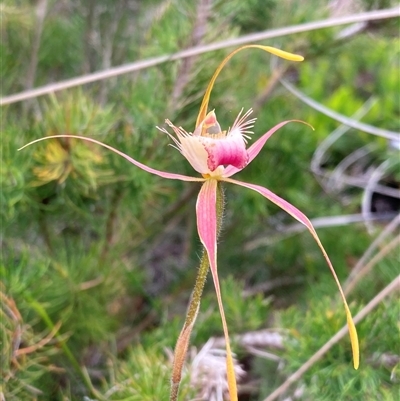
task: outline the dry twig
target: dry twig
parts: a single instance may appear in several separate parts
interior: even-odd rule
[[[340,330],[326,343],[307,361],[294,373],[286,379],[286,381],[267,397],[263,401],[272,401],[277,399],[281,395],[288,390],[291,385],[299,380],[303,375],[307,371],[330,350],[330,348],[334,345],[346,335],[348,331],[347,325]],[[377,306],[387,297],[393,292],[400,290],[400,274],[386,287],[371,300],[353,319],[355,324],[359,323],[363,319]]]
[[[300,100],[316,110],[337,121],[352,128],[374,135],[378,136],[394,141],[400,141],[400,135],[396,132],[376,127],[366,124],[345,116],[333,110],[328,108],[320,103],[311,98],[307,96],[285,80],[282,79],[281,82],[285,88],[295,96],[299,98]]]
[[[369,263],[365,264],[360,270],[359,268],[357,275],[353,279],[346,287],[346,294],[350,293],[352,290],[360,280],[363,277],[380,261],[385,257],[392,251],[395,249],[399,250],[400,241],[400,237],[396,237],[382,248],[379,253],[378,253],[371,259]]]
[[[152,67],[168,62],[190,57],[208,52],[217,50],[233,46],[238,46],[267,39],[279,37],[325,28],[365,21],[395,18],[400,16],[400,8],[396,8],[373,11],[342,17],[334,18],[281,28],[243,36],[238,38],[231,39],[206,45],[188,49],[171,55],[165,55],[120,66],[111,68],[107,70],[98,72],[51,84],[45,86],[0,98],[0,105],[6,105],[22,101],[74,87],[133,72]]]
[[[349,293],[348,287],[353,280],[355,279],[359,272],[363,267],[376,249],[386,240],[386,238],[394,232],[400,224],[400,214],[398,214],[390,223],[386,225],[386,226],[375,240],[371,244],[363,255],[359,260],[353,269],[343,286],[345,295]]]

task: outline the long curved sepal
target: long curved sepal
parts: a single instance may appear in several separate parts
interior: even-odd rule
[[[293,61],[303,61],[304,57],[299,55],[293,54],[273,47],[252,44],[243,46],[231,52],[219,65],[213,75],[209,83],[203,98],[200,108],[196,123],[196,127],[203,121],[206,116],[207,112],[210,95],[214,84],[219,74],[227,62],[237,53],[245,49],[250,48],[257,48],[275,55],[282,58]]]
[[[298,221],[307,227],[310,232],[317,243],[330,269],[338,288],[345,308],[348,328],[351,342],[353,357],[353,364],[355,369],[358,369],[359,365],[359,346],[357,333],[349,307],[338,278],[331,262],[310,220],[299,210],[294,206],[267,189],[261,186],[247,183],[229,178],[224,179],[224,181],[254,190],[262,195],[289,214]]]
[[[197,177],[193,177],[172,173],[154,169],[143,164],[137,161],[131,157],[124,153],[116,149],[109,145],[103,143],[92,138],[82,136],[74,135],[66,135],[59,135],[47,136],[33,141],[25,145],[17,150],[21,150],[35,143],[45,140],[56,138],[67,138],[78,139],[88,141],[99,145],[110,150],[126,159],[131,163],[145,171],[163,178],[185,181],[201,182],[205,179]]]

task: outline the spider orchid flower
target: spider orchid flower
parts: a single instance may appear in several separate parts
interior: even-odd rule
[[[214,111],[207,112],[210,94],[215,81],[219,73],[230,58],[235,54],[245,48],[258,48],[289,60],[296,61],[302,61],[302,57],[270,47],[255,45],[248,45],[235,50],[226,57],[216,70],[205,93],[194,131],[190,133],[166,120],[167,125],[173,130],[174,135],[164,129],[160,129],[172,139],[173,145],[187,160],[200,176],[194,177],[157,170],[143,164],[124,153],[108,145],[91,138],[80,136],[60,135],[50,136],[36,140],[25,146],[46,139],[60,137],[71,137],[92,142],[102,146],[118,154],[136,166],[152,174],[168,179],[202,183],[196,205],[197,224],[198,234],[207,254],[210,268],[216,292],[226,344],[227,356],[227,379],[231,401],[237,401],[237,393],[232,354],[229,343],[229,336],[223,306],[217,268],[217,227],[218,219],[216,207],[217,197],[217,187],[219,182],[225,182],[247,188],[257,192],[285,211],[307,228],[315,240],[323,254],[336,282],[345,307],[353,354],[354,368],[358,369],[359,361],[358,339],[352,316],[337,276],[330,260],[316,232],[309,219],[297,208],[263,186],[237,180],[231,177],[249,165],[256,157],[262,149],[267,140],[279,129],[288,123],[296,120],[285,121],[278,124],[263,135],[248,148],[247,144],[256,118],[250,118],[252,111],[251,109],[243,114],[243,109],[238,115],[231,128],[225,130],[221,129]],[[181,350],[181,355],[185,354],[187,350]]]

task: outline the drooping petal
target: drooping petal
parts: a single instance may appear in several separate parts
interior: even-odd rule
[[[267,141],[275,132],[288,123],[293,122],[299,122],[308,125],[310,125],[300,120],[288,120],[278,124],[271,129],[255,142],[247,149],[247,153],[249,158],[247,164],[248,165],[259,153]],[[224,177],[230,177],[240,171],[242,169],[232,166],[228,166],[224,172]]]
[[[196,208],[198,233],[201,241],[207,252],[217,297],[217,300],[220,312],[226,344],[227,358],[227,378],[230,397],[230,401],[237,401],[237,395],[236,380],[234,370],[234,366],[230,344],[228,330],[222,302],[221,293],[217,271],[217,224],[216,201],[217,180],[213,179],[208,179],[203,184],[198,196]]]
[[[139,162],[122,152],[114,148],[109,145],[103,143],[92,138],[82,136],[72,135],[55,135],[51,136],[47,136],[33,141],[23,146],[19,150],[23,149],[33,144],[44,140],[56,138],[70,138],[83,140],[91,142],[99,145],[108,149],[121,156],[127,160],[131,163],[145,171],[163,178],[185,181],[200,182],[204,181],[204,178],[193,177],[172,173],[167,172],[154,169],[143,164]]]
[[[253,190],[259,193],[281,208],[301,223],[306,226],[314,238],[322,252],[338,287],[345,308],[352,349],[353,355],[353,360],[354,368],[358,370],[359,362],[359,348],[357,332],[344,294],[338,278],[331,262],[316,232],[309,219],[299,210],[294,206],[267,189],[261,186],[235,180],[227,177],[224,181],[239,185]]]
[[[205,119],[207,112],[210,95],[214,84],[216,79],[223,68],[228,61],[237,53],[247,48],[257,48],[262,50],[273,54],[288,60],[295,61],[301,61],[304,59],[302,56],[283,51],[272,47],[252,44],[254,45],[246,45],[239,48],[233,51],[220,63],[210,81],[207,88],[204,96],[202,102],[197,119],[196,123],[196,127]]]

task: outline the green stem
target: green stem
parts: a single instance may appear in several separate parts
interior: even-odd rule
[[[172,368],[171,383],[170,401],[178,401],[179,386],[181,381],[182,371],[189,343],[190,337],[200,306],[201,299],[209,268],[209,262],[207,253],[205,249],[203,249],[201,260],[194,287],[189,304],[187,313],[183,328],[179,336],[176,344],[173,364]],[[217,240],[221,230],[225,203],[224,194],[224,190],[221,183],[218,183],[217,190],[216,206],[217,220]]]

